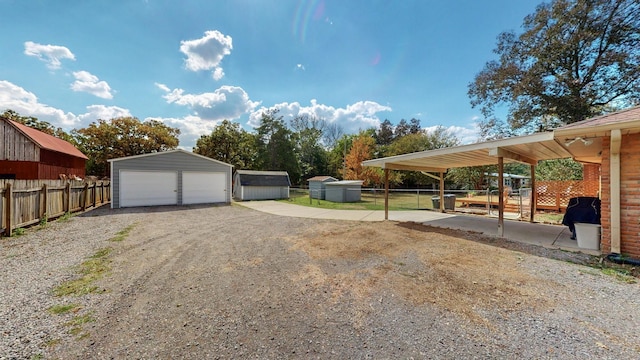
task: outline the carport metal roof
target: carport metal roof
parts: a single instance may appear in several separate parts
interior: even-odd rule
[[[534,165],[539,161],[551,159],[568,158],[573,156],[564,145],[555,140],[553,131],[535,134],[479,143],[413,153],[364,161],[362,165],[397,170],[410,170],[434,172],[444,172],[448,169],[453,168],[472,166],[493,165],[498,164],[498,157],[503,157],[505,162],[519,162]]]

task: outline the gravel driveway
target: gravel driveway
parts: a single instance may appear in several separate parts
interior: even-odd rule
[[[111,210],[104,207],[11,239],[0,239],[0,359],[256,358],[491,358],[640,359],[640,286],[602,273],[596,269],[494,246],[500,242],[474,234],[397,222],[364,223],[279,217],[236,206],[166,207]],[[107,247],[110,271],[96,283],[95,292],[80,296],[54,296],[52,290],[65,281],[79,277],[77,265]],[[581,256],[541,249],[542,255],[580,260]],[[129,226],[131,230],[123,242],[108,241]],[[55,315],[48,308],[70,304],[71,311]]]

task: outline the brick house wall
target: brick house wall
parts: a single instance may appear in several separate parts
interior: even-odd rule
[[[600,181],[600,167],[602,167],[598,164],[584,164],[583,167],[583,180],[590,181]]]
[[[623,135],[621,141],[620,156],[621,178],[620,189],[621,207],[620,211],[621,225],[621,253],[636,258],[640,258],[640,137],[637,133],[630,135]],[[604,137],[603,141],[602,162],[602,191],[601,195],[602,205],[601,217],[602,229],[602,238],[601,249],[603,253],[611,252],[611,228],[610,217],[611,213],[610,198],[610,137]]]

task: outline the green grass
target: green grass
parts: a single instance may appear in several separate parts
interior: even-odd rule
[[[115,236],[110,239],[109,240],[109,241],[116,242],[120,242],[124,240],[128,236],[131,231],[136,225],[135,223],[126,227],[118,232]]]
[[[66,212],[66,213],[56,219],[57,222],[65,222],[71,219],[74,215],[72,213],[68,212]]]
[[[86,315],[81,315],[73,317],[69,322],[65,323],[66,326],[80,326],[87,323],[94,322],[95,322],[95,319],[90,315],[92,314],[84,314]]]
[[[325,200],[312,199],[310,200],[308,194],[304,193],[292,193],[290,198],[281,201],[298,205],[329,209],[350,210],[384,210],[384,193],[378,190],[375,195],[369,191],[363,191],[361,194],[361,201],[350,203],[338,203]],[[434,194],[427,192],[421,192],[419,196],[416,192],[404,192],[402,193],[391,193],[389,196],[389,210],[407,210],[432,209],[432,203],[431,198]]]
[[[76,309],[79,308],[79,304],[66,304],[64,305],[55,305],[51,306],[48,310],[50,313],[58,315],[67,313],[68,312]]]
[[[12,233],[13,236],[20,236],[25,234],[25,229],[23,228],[17,228],[13,230]]]
[[[307,191],[297,191],[290,192],[290,198],[278,201],[304,206],[327,209],[348,210],[384,210],[384,190],[377,190],[375,194],[368,190],[363,190],[361,194],[361,201],[352,203],[338,203],[325,200],[311,199],[310,201]],[[403,192],[391,192],[389,195],[389,210],[395,211],[404,210],[416,210],[433,209],[432,197],[438,195],[428,191],[421,191],[418,196],[418,191],[405,191]],[[535,221],[544,223],[561,224],[564,214],[548,212],[535,214]],[[486,196],[482,196],[478,199],[486,199]],[[456,206],[460,206],[460,202]]]
[[[630,284],[636,283],[638,279],[631,275],[631,274],[632,273],[627,270],[623,269],[611,268],[602,268],[601,270],[603,274],[614,277],[616,280]]]
[[[110,261],[108,257],[112,250],[111,248],[104,248],[99,250],[87,260],[82,263],[78,268],[78,272],[81,276],[76,279],[67,281],[56,287],[53,291],[56,296],[66,296],[70,295],[75,296],[80,296],[98,292],[98,288],[94,283],[103,277],[110,271]]]
[[[89,336],[89,334],[83,331],[83,325],[91,322],[95,322],[95,319],[89,314],[85,314],[87,315],[76,316],[63,325],[70,327],[69,332],[71,335],[76,336],[80,339],[84,338]]]

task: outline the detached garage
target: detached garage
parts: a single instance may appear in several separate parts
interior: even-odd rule
[[[211,203],[231,203],[231,183],[232,165],[183,150],[168,151],[107,160],[111,163],[111,208],[165,205],[181,205]]]

